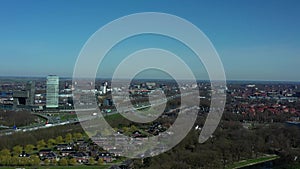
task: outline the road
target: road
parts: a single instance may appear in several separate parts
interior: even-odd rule
[[[10,129],[0,130],[0,136],[6,135],[10,135],[16,132],[25,132],[32,131],[40,129],[69,124],[75,123],[79,122],[77,118],[71,120],[63,121],[62,122],[57,120],[52,116],[48,116],[44,113],[40,113],[32,112],[32,114],[39,116],[45,119],[50,123],[46,124],[38,124],[31,126],[26,126],[20,127],[16,129]],[[163,104],[164,104],[168,101],[175,99],[182,96],[187,96],[193,93],[194,92],[191,92],[187,93],[183,94],[185,95],[177,94],[177,95],[166,98],[164,98],[153,101],[151,105],[144,105],[137,107],[131,108],[127,107],[125,108],[121,108],[121,111],[125,112],[130,111],[134,111],[151,107],[152,106],[157,106]],[[91,114],[84,117],[80,117],[80,121],[81,122],[91,120],[97,118],[99,118],[99,114],[98,116],[93,116],[92,113]],[[81,110],[76,110],[76,112],[87,112],[85,111],[91,112],[97,109],[79,109]],[[119,113],[119,112],[115,110],[109,113],[103,113],[103,116],[107,116]],[[64,110],[66,112],[73,111],[75,110]]]

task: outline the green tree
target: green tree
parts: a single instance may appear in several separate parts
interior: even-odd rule
[[[70,158],[68,164],[73,166],[77,164],[77,162],[75,158],[71,158],[71,160]]]
[[[67,166],[68,164],[68,160],[65,158],[63,158],[59,160],[59,165],[62,166]]]
[[[103,165],[104,162],[102,158],[99,158],[97,162],[97,165]]]
[[[39,150],[45,148],[46,144],[46,143],[43,139],[37,142],[37,147]]]
[[[107,136],[111,135],[111,130],[106,128],[102,130],[101,133],[103,136]]]
[[[81,133],[74,133],[73,136],[76,140],[81,139],[83,137]]]
[[[123,132],[127,134],[128,134],[130,129],[128,128],[130,127],[122,127]]]
[[[129,130],[130,130],[131,133],[138,130],[138,129],[135,125],[131,125]]]
[[[49,148],[56,144],[56,140],[54,139],[49,139],[47,142],[47,147]]]
[[[35,146],[31,144],[27,144],[29,145],[26,145],[24,149],[26,153],[30,153],[29,154],[33,153],[33,148],[34,150]]]
[[[56,166],[58,162],[57,163],[56,159],[52,159],[54,160],[50,160],[50,164]]]
[[[95,163],[95,161],[93,157],[90,157],[89,159],[89,163],[90,165],[94,165]]]
[[[12,158],[9,154],[9,156],[0,156],[0,165],[1,165],[5,166],[10,165],[11,159]]]
[[[0,152],[0,156],[11,156],[11,154],[10,150],[6,149],[2,149]]]
[[[15,166],[19,165],[19,157],[14,156],[10,158],[10,160],[9,165]]]
[[[14,156],[18,156],[22,153],[23,149],[20,145],[16,145],[18,146],[14,146],[13,149],[13,154]]]
[[[67,133],[65,137],[65,142],[68,143],[72,142],[72,134],[68,133]]]
[[[21,166],[28,166],[30,163],[30,159],[25,157],[26,158],[20,157],[16,158],[18,159],[18,165]]]
[[[6,149],[4,149],[0,151],[0,164],[5,166],[10,164],[11,158],[11,154],[10,150]]]
[[[30,165],[35,166],[36,166],[40,165],[40,161],[41,162],[39,157],[37,155],[34,155],[30,156]]]
[[[57,136],[59,137],[55,137],[57,138],[55,139],[57,144],[62,143],[63,143],[63,137],[61,136]]]
[[[44,162],[45,167],[46,166],[50,165],[50,161],[51,162],[49,159],[45,159]]]

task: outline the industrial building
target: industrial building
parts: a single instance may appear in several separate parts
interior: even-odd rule
[[[29,81],[26,85],[24,90],[17,91],[13,91],[13,107],[16,108],[22,106],[20,107],[25,106],[27,107],[34,106],[35,92],[35,82],[33,81]]]

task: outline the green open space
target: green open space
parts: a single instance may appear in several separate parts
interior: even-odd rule
[[[105,116],[104,116],[106,120],[117,120],[121,118],[123,118],[123,116],[121,114],[117,113],[113,114]]]
[[[276,159],[280,157],[276,155],[268,155],[266,156],[265,156],[253,159],[243,160],[235,163],[227,167],[227,169],[237,169],[245,167],[254,165],[262,163],[269,161],[275,160]]]

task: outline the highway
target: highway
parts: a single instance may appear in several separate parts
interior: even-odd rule
[[[0,130],[0,136],[7,135],[11,135],[16,132],[25,132],[32,131],[40,129],[69,124],[75,123],[79,122],[78,118],[70,119],[66,121],[62,121],[62,122],[55,119],[55,117],[51,116],[47,116],[47,114],[45,113],[40,113],[32,112],[32,114],[39,116],[47,120],[49,124],[39,123],[41,124],[36,124],[32,126],[23,126],[16,129],[10,128],[12,129],[8,129],[7,130],[8,126],[3,126],[2,128],[6,127],[6,129]],[[190,93],[186,93],[183,95],[177,94],[177,95],[166,98],[164,98],[153,101],[151,105],[142,105],[138,107],[134,107],[132,108],[128,107],[124,108],[121,108],[121,111],[124,112],[134,111],[151,107],[152,106],[158,106],[162,104],[164,104],[168,101],[175,99],[182,96],[187,96],[193,93],[194,92],[188,92]],[[80,122],[81,122],[90,120],[101,117],[99,115],[93,116],[92,113],[84,117],[80,117]],[[75,111],[78,112],[91,112],[97,109],[92,109],[88,108],[90,109],[80,109]],[[107,116],[119,113],[118,111],[114,110],[113,112],[107,113],[102,112],[102,116]],[[74,111],[76,110],[62,110],[65,112],[69,112]]]

